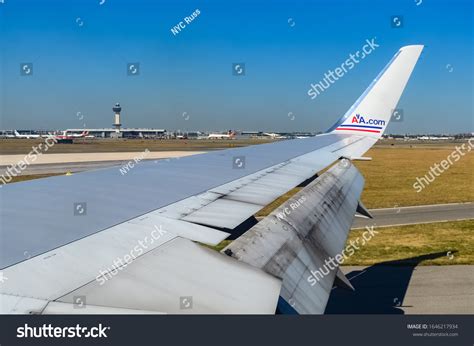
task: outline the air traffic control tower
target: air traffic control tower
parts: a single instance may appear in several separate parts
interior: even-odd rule
[[[114,107],[112,108],[114,113],[114,124],[113,124],[115,131],[115,136],[117,137],[121,137],[121,130],[120,132],[121,126],[120,117],[120,113],[122,109],[119,103],[116,103]]]

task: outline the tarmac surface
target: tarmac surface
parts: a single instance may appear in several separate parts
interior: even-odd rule
[[[351,282],[356,291],[337,287],[333,288],[326,310],[325,314],[474,314],[474,265],[417,266],[422,260],[447,255],[444,253],[426,255],[395,262],[386,262],[368,267],[354,266],[342,266],[341,269]]]
[[[133,161],[133,159],[129,160],[121,160],[89,162],[74,162],[58,163],[38,164],[30,165],[18,175],[29,175],[50,174],[73,173],[92,170],[104,168],[125,166],[128,162]],[[0,166],[0,172],[4,172],[8,166]],[[147,161],[146,159],[141,161]]]
[[[27,166],[19,175],[49,174],[56,173],[78,172],[95,169],[124,165],[131,161],[137,160],[142,161],[181,157],[204,153],[203,151],[157,151],[155,152],[120,152],[98,153],[78,153],[56,154],[50,154],[38,155],[36,160]],[[12,165],[16,165],[19,161],[24,159],[26,155],[0,155],[0,174],[4,174],[5,170]]]

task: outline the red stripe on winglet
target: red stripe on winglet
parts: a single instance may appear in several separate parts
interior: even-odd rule
[[[376,133],[380,133],[380,131],[376,130],[366,130],[362,129],[348,128],[336,128],[336,130],[345,130],[352,131],[367,132]]]

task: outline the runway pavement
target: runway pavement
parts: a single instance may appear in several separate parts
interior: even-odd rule
[[[375,218],[371,219],[356,217],[352,225],[352,229],[361,228],[374,225],[380,227],[394,226],[415,224],[472,219],[474,218],[474,203],[453,203],[451,204],[425,205],[419,206],[375,209],[369,210]]]
[[[141,161],[181,157],[203,153],[203,151],[160,151],[158,152],[128,152],[94,153],[49,154],[39,155],[36,160],[29,165],[17,175],[51,174],[56,173],[78,172],[95,169],[124,165],[131,161],[138,159]],[[9,166],[14,165],[26,157],[23,155],[0,155],[0,174],[5,174],[5,171]]]
[[[18,175],[29,175],[48,174],[52,174],[71,173],[91,170],[104,168],[117,166],[118,167],[125,165],[130,161],[128,160],[113,160],[115,161],[79,162],[56,163],[40,164],[30,165]],[[0,171],[3,172],[8,166],[0,166]]]

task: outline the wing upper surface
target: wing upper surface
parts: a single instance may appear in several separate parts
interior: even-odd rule
[[[336,151],[358,141],[354,136],[325,135],[316,137],[214,152],[177,159],[141,163],[123,176],[117,168],[112,168],[80,173],[69,176],[59,176],[5,185],[0,190],[0,235],[2,244],[10,244],[3,247],[0,256],[0,270],[53,249],[151,212],[164,208],[170,214],[177,213],[174,203],[185,202],[179,212],[188,215],[189,219],[201,219],[217,213],[219,205],[209,206],[210,214],[205,210],[193,215],[192,209],[202,207],[224,196],[230,201],[248,201],[244,195],[252,192],[243,188],[251,183],[258,184],[256,177],[261,176],[260,188],[266,190],[269,195],[260,201],[256,198],[257,204],[272,200],[277,192],[283,193],[330,164],[341,155]],[[245,165],[242,169],[233,166],[234,157],[245,158]],[[294,177],[290,176],[291,165],[303,171]],[[239,208],[249,217],[255,208]],[[197,196],[202,200],[199,206],[189,200]],[[82,213],[75,213],[75,207],[79,204],[83,209]],[[277,165],[287,164],[282,168]],[[281,179],[274,179],[278,174]],[[239,197],[237,190],[241,188]]]

